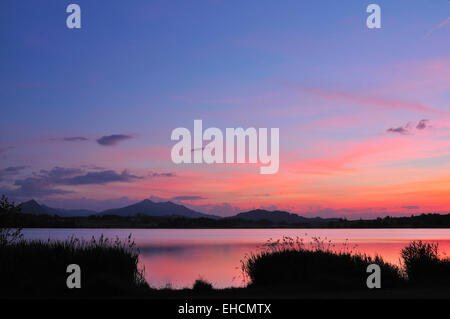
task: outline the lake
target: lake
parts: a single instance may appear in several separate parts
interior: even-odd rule
[[[335,244],[337,249],[348,247],[354,251],[368,254],[373,256],[377,254],[382,256],[388,262],[399,264],[401,249],[413,240],[435,241],[439,243],[440,252],[444,255],[450,252],[450,229],[23,229],[24,239],[63,240],[73,235],[78,238],[89,239],[93,236],[98,237],[102,234],[107,237],[112,238],[118,237],[124,239],[131,234],[140,250],[140,266],[145,268],[145,276],[147,281],[152,287],[159,288],[168,286],[175,288],[192,287],[193,282],[200,277],[211,282],[217,288],[233,286],[237,287],[244,285],[240,274],[240,260],[248,253],[256,250],[269,239],[280,239],[284,236],[304,238],[305,243],[310,242],[312,238],[317,237]]]

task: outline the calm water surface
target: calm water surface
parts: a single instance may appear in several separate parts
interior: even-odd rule
[[[379,254],[388,262],[399,264],[400,250],[413,240],[420,240],[438,242],[441,253],[450,255],[450,229],[26,229],[23,231],[25,239],[63,240],[73,235],[79,238],[89,239],[93,236],[98,237],[102,234],[107,237],[113,238],[117,236],[124,239],[131,234],[140,250],[140,265],[145,267],[145,275],[148,283],[154,287],[164,287],[169,285],[173,288],[191,287],[194,281],[200,277],[209,281],[217,288],[243,285],[239,269],[241,259],[248,253],[255,250],[269,239],[279,239],[284,236],[299,237],[304,238],[305,243],[310,242],[313,237],[319,237],[327,241],[331,240],[339,249],[345,245],[353,250],[371,255]]]

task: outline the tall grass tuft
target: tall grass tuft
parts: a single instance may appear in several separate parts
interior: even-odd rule
[[[45,241],[39,240],[27,241],[23,240],[6,244],[0,245],[0,297],[13,297],[14,295],[35,297],[96,296],[134,294],[148,286],[144,279],[143,270],[138,268],[138,262],[139,252],[130,236],[124,242],[118,239],[111,240],[102,236],[98,239],[82,240],[72,237],[64,241]],[[78,264],[81,269],[81,289],[67,289],[66,280],[69,275],[66,271],[68,264]]]
[[[366,288],[366,281],[368,274],[366,270],[368,265],[375,263],[380,266],[382,274],[382,287],[394,287],[403,283],[403,278],[398,267],[385,262],[378,255],[374,258],[363,254],[354,253],[347,245],[338,250],[335,245],[325,239],[315,238],[308,246],[299,238],[284,237],[276,241],[270,240],[255,253],[248,254],[241,262],[241,269],[245,280],[252,286],[280,286],[285,288],[289,287],[298,290],[318,291],[329,290],[346,290]]]

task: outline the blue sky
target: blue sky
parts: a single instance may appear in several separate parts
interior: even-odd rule
[[[446,113],[450,96],[447,76],[449,57],[449,1],[375,1],[382,8],[382,29],[370,30],[365,26],[367,1],[75,1],[82,9],[82,28],[78,30],[65,28],[66,7],[71,1],[19,1],[5,0],[0,3],[0,49],[1,168],[26,167],[0,182],[3,188],[20,198],[35,197],[32,191],[20,194],[18,182],[55,167],[76,168],[91,165],[119,173],[126,170],[137,176],[148,176],[149,172],[173,172],[177,179],[132,180],[128,183],[112,182],[105,191],[104,184],[49,186],[40,187],[63,187],[67,193],[40,197],[42,201],[63,203],[81,198],[104,200],[125,196],[133,200],[153,195],[168,198],[185,195],[184,179],[199,179],[188,195],[203,197],[203,202],[187,203],[203,206],[226,203],[240,207],[269,205],[304,212],[310,207],[341,209],[388,209],[393,212],[405,205],[386,198],[385,194],[367,208],[358,197],[350,204],[354,190],[347,190],[345,202],[336,197],[337,191],[319,176],[296,171],[304,161],[346,157],[338,152],[385,136],[389,128],[429,119],[439,133],[426,137],[437,143],[446,137]],[[232,189],[237,179],[252,180],[256,171],[236,169],[236,180],[224,181],[221,187],[211,192],[209,182],[228,170],[222,167],[177,167],[170,162],[170,132],[178,126],[191,127],[194,119],[203,119],[206,126],[229,127],[280,127],[284,175],[278,177],[290,188],[282,192],[277,182],[271,182],[263,189]],[[392,173],[382,169],[397,162],[364,165],[349,162],[363,171],[336,176],[333,184],[359,185],[362,174],[384,174],[389,185],[412,182],[399,176],[389,179]],[[442,176],[446,145],[439,144],[433,151],[434,164],[418,155],[422,150],[406,150],[402,158],[423,174],[423,169]],[[115,134],[131,137],[109,147],[100,146],[95,140]],[[251,196],[256,192],[272,194],[269,199],[255,201]],[[441,200],[423,203],[423,207],[448,207]],[[74,142],[62,141],[66,137],[82,137],[86,139]],[[296,183],[306,180],[312,183],[306,189]],[[321,145],[329,145],[329,153],[320,153]],[[402,146],[412,142],[400,135]],[[376,182],[367,182],[368,186],[375,187]],[[317,196],[316,189],[320,189],[323,196]],[[431,111],[417,106],[425,104]]]

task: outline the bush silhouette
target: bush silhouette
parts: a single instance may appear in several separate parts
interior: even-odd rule
[[[414,282],[426,282],[429,284],[441,283],[450,281],[450,259],[441,259],[439,255],[438,244],[436,243],[425,243],[419,240],[420,241],[413,241],[401,251],[406,273],[409,279]]]
[[[317,238],[312,248],[306,248],[301,240],[284,237],[282,241],[270,242],[258,253],[248,255],[241,263],[244,277],[251,281],[250,286],[277,286],[290,287],[297,290],[319,291],[326,290],[334,290],[367,289],[366,280],[368,275],[367,266],[374,263],[380,265],[382,276],[382,287],[394,287],[402,284],[403,280],[399,269],[395,266],[387,263],[380,257],[373,258],[369,256],[358,254],[343,250],[339,251],[335,250],[332,245]]]
[[[209,291],[213,290],[213,288],[212,284],[203,279],[200,278],[195,281],[195,282],[192,289],[195,291]]]
[[[12,203],[9,202],[5,195],[2,195],[0,202],[0,245],[4,245],[10,243],[16,242],[22,239],[23,236],[20,228],[12,228],[7,226],[11,221],[17,219],[21,211],[20,207],[16,206]]]

